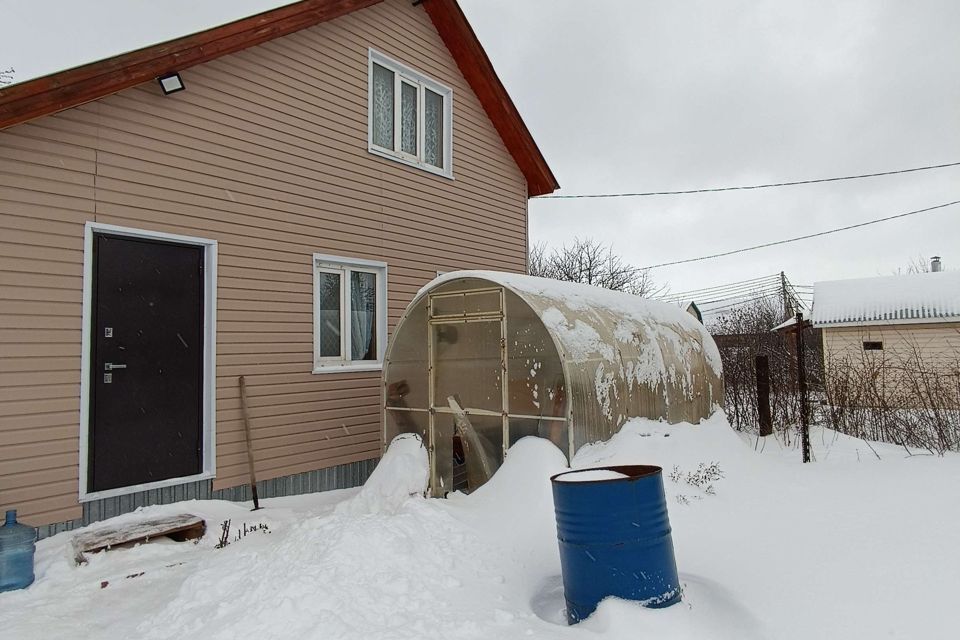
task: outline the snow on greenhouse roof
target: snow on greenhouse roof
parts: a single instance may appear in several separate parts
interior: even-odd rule
[[[867,324],[902,324],[944,321],[960,321],[960,272],[938,272],[817,282],[814,286],[814,296],[812,319],[815,326],[847,326]]]
[[[595,286],[509,272],[470,270],[449,272],[430,282],[418,292],[417,298],[444,282],[465,278],[483,279],[506,287],[531,303],[530,297],[540,298],[541,316],[545,324],[575,360],[593,353],[610,351],[609,358],[613,358],[613,345],[607,344],[594,328],[580,318],[568,318],[562,311],[584,312],[604,310],[622,318],[616,333],[630,330],[629,319],[643,319],[667,326],[675,326],[700,335],[707,363],[716,373],[721,371],[720,355],[706,328],[689,313],[677,306]],[[624,335],[617,335],[617,339],[629,339]],[[658,331],[659,335],[668,338],[666,333]],[[549,304],[551,300],[557,302],[556,307]],[[645,373],[653,374],[655,366]]]

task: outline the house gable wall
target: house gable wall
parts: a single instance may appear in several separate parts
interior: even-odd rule
[[[923,324],[869,325],[853,327],[823,327],[824,354],[827,362],[842,360],[851,364],[860,363],[864,358],[909,359],[918,356],[929,365],[941,370],[946,370],[956,367],[960,358],[960,323]],[[880,351],[863,351],[863,341],[881,341],[884,348]]]
[[[960,380],[960,323],[867,325],[856,327],[823,327],[824,364],[829,385],[852,374],[853,384],[858,385],[869,379],[874,391],[884,395],[888,402],[918,407],[924,402],[919,390],[935,394],[937,401],[949,402]],[[882,349],[864,350],[864,341],[882,342]],[[941,390],[951,390],[944,395]]]
[[[18,507],[25,521],[36,525],[78,518],[79,395],[84,223],[89,221],[215,239],[219,244],[217,327],[217,490],[245,483],[247,474],[237,378],[246,375],[259,480],[374,458],[380,454],[380,373],[312,374],[312,254],[319,253],[385,261],[388,265],[388,320],[391,328],[415,293],[440,270],[471,269],[526,270],[528,185],[423,9],[402,0],[389,1],[184,71],[186,91],[164,98],[153,82],[0,133],[0,503]],[[453,181],[367,152],[367,65],[370,46],[453,88]]]

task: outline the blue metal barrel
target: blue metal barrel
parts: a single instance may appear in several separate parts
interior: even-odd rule
[[[662,468],[654,466],[629,465],[600,468],[623,476],[610,479],[578,481],[574,474],[596,473],[597,469],[583,469],[561,473],[551,477],[556,517],[568,623],[573,625],[589,616],[604,597],[611,596],[640,601],[645,606],[657,608],[669,606],[680,601],[681,594],[662,479]]]
[[[16,510],[8,510],[6,514],[4,526],[0,527],[0,592],[25,588],[34,582],[34,559],[36,532],[34,528],[16,522]]]

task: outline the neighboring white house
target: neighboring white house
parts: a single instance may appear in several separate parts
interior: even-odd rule
[[[836,371],[838,367],[869,372],[874,378],[882,376],[877,387],[886,390],[918,385],[918,378],[929,377],[923,384],[932,383],[956,387],[960,370],[960,272],[933,272],[926,273],[819,282],[815,283],[812,316],[813,327],[822,329],[825,366]]]

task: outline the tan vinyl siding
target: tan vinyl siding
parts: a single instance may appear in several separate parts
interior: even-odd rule
[[[943,323],[939,324],[901,324],[893,325],[831,328],[825,327],[823,331],[824,353],[828,359],[842,359],[856,363],[865,357],[903,359],[918,357],[924,362],[938,369],[955,368],[960,358],[960,323]],[[883,351],[863,351],[863,341],[879,341],[883,343]]]
[[[89,221],[213,239],[219,242],[217,348],[217,489],[244,483],[248,478],[236,376],[247,375],[258,478],[265,479],[370,458],[379,455],[380,373],[312,374],[312,253],[386,261],[388,265],[388,315],[391,329],[411,297],[439,270],[471,268],[523,271],[526,265],[526,182],[423,10],[403,0],[390,1],[182,72],[187,91],[164,98],[152,82],[0,133],[0,503],[17,506],[28,523],[41,524],[78,518],[79,402],[83,227]],[[367,70],[369,46],[453,88],[453,181],[367,152]]]
[[[956,378],[960,373],[960,323],[874,325],[870,326],[823,328],[823,339],[825,365],[829,368],[843,367],[851,368],[877,376],[880,389],[895,396],[916,382],[920,371],[933,375],[951,388],[960,383]],[[882,350],[863,350],[864,341],[882,342]]]

